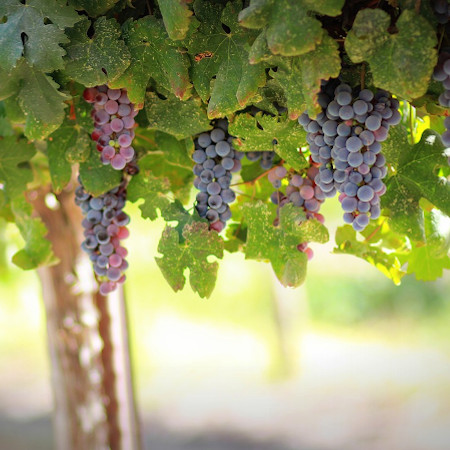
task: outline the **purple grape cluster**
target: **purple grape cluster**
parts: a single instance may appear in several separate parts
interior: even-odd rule
[[[440,105],[446,108],[450,108],[450,54],[446,52],[440,54],[439,58],[438,63],[433,73],[434,80],[441,82],[444,88],[444,93],[440,94],[439,99]],[[441,136],[443,143],[447,148],[450,147],[450,117],[446,117],[444,123],[446,130]]]
[[[447,24],[448,21],[450,17],[450,3],[446,0],[432,0],[431,2],[435,15],[439,24]]]
[[[106,295],[115,290],[117,285],[125,281],[124,271],[129,267],[126,260],[127,250],[121,245],[121,241],[129,236],[129,232],[126,226],[131,219],[123,210],[126,200],[126,181],[117,187],[100,196],[95,197],[86,192],[82,185],[78,186],[75,192],[75,203],[81,208],[84,218],[82,222],[85,239],[80,247],[89,255],[93,265],[94,271],[100,281],[100,286],[99,290],[102,295]]]
[[[382,180],[387,174],[386,161],[381,152],[381,143],[387,139],[390,126],[398,124],[401,120],[398,101],[390,96],[386,91],[380,90],[375,93],[366,88],[354,95],[352,88],[346,84],[333,81],[324,84],[318,100],[323,109],[314,120],[304,113],[297,119],[307,132],[307,140],[310,146],[311,160],[319,165],[319,171],[315,178],[315,182],[321,189],[325,197],[332,197],[340,191],[339,199],[344,211],[344,222],[351,224],[356,231],[362,231],[368,224],[370,219],[377,219],[380,215],[380,196],[385,193],[386,188]]]
[[[192,169],[195,175],[194,186],[200,191],[196,197],[196,208],[200,216],[206,218],[210,224],[210,228],[218,232],[222,231],[226,223],[231,217],[231,211],[229,205],[237,198],[234,192],[230,187],[233,172],[238,172],[241,168],[241,160],[245,154],[233,149],[232,144],[233,137],[228,134],[228,122],[224,118],[216,121],[212,130],[201,134],[195,138],[195,149],[192,158],[196,164]]]
[[[138,112],[128,98],[127,93],[125,89],[110,89],[105,85],[84,89],[83,97],[89,103],[93,104],[92,117],[94,121],[95,128],[91,135],[92,139],[97,142],[97,149],[101,154],[101,159],[104,165],[110,164],[115,170],[122,170],[135,159],[135,152],[132,145],[135,134],[133,129],[135,126],[135,122],[134,118]]]
[[[245,154],[248,160],[252,162],[257,161],[258,161],[259,159],[261,168],[265,170],[268,170],[272,168],[275,155],[275,151],[252,151],[250,152],[246,152]]]
[[[278,205],[278,209],[289,203],[301,208],[305,211],[307,219],[315,218],[324,224],[324,219],[323,215],[319,213],[320,208],[325,199],[325,195],[319,186],[315,182],[315,178],[319,171],[317,167],[313,165],[302,173],[288,172],[284,166],[276,166],[268,172],[268,179],[276,190],[271,196],[271,200],[274,204]],[[313,253],[312,249],[308,247],[308,243],[304,242],[297,246],[298,250],[307,254],[309,260],[313,257]],[[282,186],[282,181],[287,178],[289,184],[286,186],[285,193],[281,190]],[[274,225],[278,225],[278,218],[277,218]]]

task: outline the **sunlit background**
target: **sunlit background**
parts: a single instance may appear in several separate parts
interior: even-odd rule
[[[217,286],[211,298],[203,301],[187,289],[176,295],[164,280],[153,258],[164,223],[143,221],[135,205],[127,208],[132,217],[132,235],[128,241],[130,266],[126,288],[129,311],[135,381],[146,446],[150,450],[318,450],[326,449],[450,450],[450,275],[436,282],[422,283],[407,275],[400,287],[396,287],[372,266],[351,256],[333,254],[333,237],[327,245],[311,245],[316,255],[309,265],[306,285],[296,290],[282,289],[268,264],[244,260],[242,255],[226,254],[220,268]],[[52,400],[46,344],[45,319],[37,274],[23,271],[0,261],[0,450],[52,449],[51,422]],[[332,238],[340,219],[339,205],[331,199],[323,207]],[[6,254],[13,255],[21,241],[13,227],[7,226],[0,245],[7,245]]]

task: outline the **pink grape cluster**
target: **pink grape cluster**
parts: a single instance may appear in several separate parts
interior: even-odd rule
[[[117,286],[125,281],[124,271],[129,267],[126,258],[128,251],[121,245],[121,241],[129,236],[129,232],[126,226],[131,219],[123,210],[126,200],[126,181],[122,181],[121,185],[97,197],[90,195],[81,184],[75,191],[75,202],[81,209],[84,216],[82,223],[85,239],[80,247],[88,254],[93,264],[94,272],[101,283],[99,290],[102,295],[106,295],[115,290]]]
[[[319,213],[320,208],[325,199],[325,195],[319,186],[314,182],[319,170],[314,164],[302,173],[289,173],[284,166],[276,166],[268,172],[268,179],[276,190],[271,196],[271,200],[274,204],[278,205],[278,209],[289,203],[304,210],[307,219],[316,219],[324,224],[324,216]],[[313,253],[312,249],[308,247],[308,242],[298,244],[297,249],[307,255],[309,260],[313,257]],[[289,183],[285,189],[285,193],[281,191],[282,185],[282,181],[288,177]],[[278,225],[279,222],[278,217],[273,225]]]
[[[91,135],[92,139],[97,142],[97,149],[101,154],[101,159],[104,165],[110,164],[116,170],[122,170],[135,159],[135,151],[132,146],[132,144],[135,134],[133,129],[135,126],[135,122],[134,118],[138,112],[130,101],[125,89],[110,89],[105,85],[85,89],[83,95],[85,100],[93,105],[92,113],[92,117],[94,121],[95,128]]]

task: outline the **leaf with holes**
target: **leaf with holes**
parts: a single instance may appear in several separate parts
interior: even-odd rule
[[[321,24],[313,13],[331,16],[339,16],[344,0],[251,0],[250,5],[239,13],[239,21],[242,26],[252,29],[263,29],[260,40],[255,41],[254,45],[261,46],[261,39],[267,39],[267,45],[273,54],[278,54],[286,56],[294,56],[303,54],[313,50],[322,41],[324,34]]]
[[[297,287],[305,281],[308,257],[297,249],[298,244],[311,241],[323,243],[329,239],[328,232],[326,228],[316,220],[307,220],[303,210],[289,203],[280,209],[280,225],[276,227],[272,224],[275,218],[275,212],[270,209],[268,205],[261,202],[254,202],[243,205],[243,215],[248,226],[247,239],[245,250],[246,259],[269,260],[278,279],[284,286]]]
[[[42,71],[49,72],[63,68],[63,57],[65,52],[61,45],[69,42],[63,30],[72,26],[82,19],[71,6],[66,6],[66,2],[61,0],[1,0],[0,5],[0,17],[6,17],[6,21],[0,22],[0,66],[9,73],[15,66],[22,55],[29,64]]]
[[[163,17],[164,24],[170,39],[176,40],[180,40],[185,38],[189,28],[192,18],[192,12],[187,4],[192,3],[192,0],[157,0]]]
[[[196,221],[185,225],[181,236],[175,228],[168,226],[164,229],[157,251],[164,256],[155,258],[164,276],[174,291],[178,291],[184,288],[186,280],[184,273],[187,268],[189,269],[189,279],[192,289],[202,297],[209,297],[213,290],[217,278],[218,266],[217,261],[209,262],[208,258],[211,254],[217,258],[222,258],[224,245],[223,240],[216,232],[208,230],[208,223]]]
[[[165,132],[174,136],[178,139],[184,139],[190,137],[207,130],[211,129],[211,125],[201,101],[197,98],[191,98],[186,101],[181,101],[174,96],[170,96],[165,99],[160,98],[155,92],[148,92],[146,97],[145,108],[146,113],[149,124],[149,128]]]
[[[167,194],[170,192],[170,180],[164,177],[156,177],[150,169],[144,169],[143,167],[138,175],[135,176],[131,179],[127,189],[127,196],[129,201],[136,202],[142,198],[145,202],[139,206],[142,212],[142,217],[154,220],[158,217],[157,210],[158,209],[162,212],[169,206],[170,200]]]
[[[381,9],[364,9],[357,14],[354,24],[345,41],[345,48],[352,61],[356,63],[366,61],[370,64],[374,85],[406,99],[411,100],[425,94],[434,68],[437,62],[437,52],[435,48],[437,44],[436,32],[426,19],[411,10],[403,11],[396,23],[397,33],[391,34],[387,31],[391,24],[391,17]]]
[[[280,62],[277,71],[271,71],[270,74],[280,85],[283,89],[286,99],[290,118],[295,119],[306,109],[311,117],[316,116],[321,110],[318,101],[318,96],[321,86],[321,81],[331,78],[339,76],[341,68],[341,63],[337,44],[333,39],[326,35],[321,43],[313,50],[303,55],[291,58],[280,58]]]
[[[18,140],[15,136],[0,138],[0,183],[4,185],[5,192],[9,198],[13,198],[21,194],[26,188],[27,183],[33,180],[33,176],[29,162],[36,152],[34,145],[28,143],[24,139]]]
[[[56,264],[58,261],[52,250],[51,243],[45,237],[47,233],[47,229],[40,219],[32,217],[32,206],[26,202],[24,196],[18,196],[12,202],[12,210],[16,224],[25,242],[25,247],[13,255],[12,262],[22,269],[27,270],[35,269],[41,266]]]
[[[229,126],[229,133],[237,138],[233,140],[233,147],[240,151],[267,151],[274,150],[284,160],[296,170],[300,170],[308,165],[306,160],[299,150],[300,147],[306,145],[306,133],[297,121],[291,121],[285,116],[274,117],[257,113],[254,117],[249,114],[241,114],[237,115]]]
[[[111,86],[119,88],[125,87],[128,91],[128,95],[131,101],[139,105],[144,103],[146,88],[150,78],[154,79],[157,83],[181,99],[190,98],[192,85],[189,80],[189,75],[188,71],[190,64],[188,56],[180,51],[176,44],[170,41],[161,21],[152,16],[148,16],[137,21],[127,21],[124,26],[123,36],[131,54],[131,64],[120,77],[113,82]]]
[[[197,18],[201,23],[197,31],[188,38],[185,44],[193,59],[192,74],[192,79],[196,90],[204,102],[208,101],[208,117],[213,118],[224,117],[246,106],[256,94],[259,87],[265,85],[266,77],[263,64],[249,65],[248,60],[248,43],[257,36],[253,31],[245,30],[237,24],[237,16],[241,8],[242,2],[237,0],[231,1],[222,9],[219,5],[197,0],[194,4],[194,11]]]
[[[447,160],[442,143],[438,134],[431,130],[426,130],[423,134],[421,140],[413,146],[408,143],[406,134],[395,134],[395,141],[392,136],[388,147],[394,146],[401,151],[396,158],[395,173],[386,181],[387,191],[382,198],[382,206],[388,210],[392,228],[397,231],[405,234],[414,240],[423,242],[425,238],[425,232],[424,213],[419,204],[420,198],[425,198],[447,215],[450,215],[450,183],[443,178],[439,178],[436,174],[437,168],[447,166]]]
[[[114,80],[120,76],[130,64],[130,54],[128,49],[121,37],[121,32],[120,27],[115,19],[108,19],[101,17],[94,22],[94,35],[89,38],[88,31],[91,25],[90,21],[86,19],[79,23],[72,29],[67,32],[71,42],[66,46],[67,54],[65,58],[66,65],[65,72],[71,78],[86,86],[94,86],[101,85]]]

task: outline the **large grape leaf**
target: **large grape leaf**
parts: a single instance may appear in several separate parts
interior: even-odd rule
[[[88,192],[94,196],[100,195],[112,189],[120,184],[122,177],[122,172],[115,170],[109,165],[103,165],[100,159],[100,155],[98,151],[93,151],[87,161],[79,165],[79,175],[82,183],[87,192]]]
[[[202,297],[209,297],[213,290],[217,276],[218,266],[217,261],[209,262],[207,258],[211,255],[222,259],[224,246],[223,239],[214,231],[210,231],[206,222],[194,221],[185,225],[181,236],[175,228],[168,226],[164,229],[157,251],[164,256],[155,258],[164,276],[174,291],[182,290],[186,282],[185,271],[189,267],[189,279],[192,289]]]
[[[139,105],[144,103],[145,93],[150,77],[163,87],[173,93],[180,99],[187,99],[191,94],[191,86],[188,70],[190,64],[188,56],[180,51],[176,44],[169,40],[162,21],[157,19],[153,16],[148,16],[136,21],[127,21],[124,25],[123,37],[131,53],[131,64],[127,69],[111,86],[119,88],[126,87],[130,100]]]
[[[34,146],[23,139],[19,140],[13,136],[0,138],[0,183],[3,184],[3,188],[9,198],[14,198],[25,190],[28,182],[32,181],[33,175],[30,167],[28,163],[33,156],[35,155],[36,151]]]
[[[63,68],[63,56],[66,51],[59,45],[69,42],[63,30],[82,19],[71,6],[66,6],[66,2],[61,0],[1,0],[0,5],[0,17],[6,17],[7,20],[0,23],[0,64],[7,72],[14,68],[22,54],[29,64],[43,71],[48,72]]]
[[[65,73],[71,78],[86,86],[94,86],[103,84],[114,80],[120,76],[130,64],[130,54],[128,49],[121,37],[121,32],[120,27],[115,19],[108,19],[101,17],[94,22],[94,34],[91,38],[88,34],[91,23],[87,18],[79,23],[72,29],[67,32],[71,42],[66,47],[67,55],[65,59],[66,64]]]
[[[127,196],[129,201],[136,202],[141,199],[145,200],[139,207],[142,212],[142,217],[154,220],[158,217],[157,210],[158,209],[162,212],[168,207],[171,202],[170,198],[168,196],[170,189],[170,182],[168,178],[164,177],[156,177],[150,169],[141,168],[140,173],[132,178],[127,189]]]
[[[279,281],[285,286],[297,287],[303,283],[306,277],[307,261],[307,255],[296,248],[298,244],[311,241],[323,243],[329,239],[328,232],[326,228],[316,220],[306,220],[303,210],[289,203],[280,209],[280,226],[273,227],[274,214],[267,204],[260,202],[246,203],[243,207],[243,212],[248,228],[245,252],[247,259],[266,260],[270,262]]]
[[[324,33],[320,22],[314,16],[312,12],[330,16],[338,16],[345,0],[251,0],[250,5],[239,13],[239,23],[246,28],[257,29],[264,28],[263,34],[272,53],[288,56],[300,55],[311,51],[322,41]],[[261,45],[261,41],[255,41],[254,45]]]
[[[388,149],[396,146],[397,152],[394,157],[394,174],[386,181],[387,191],[382,198],[382,206],[388,209],[392,228],[397,231],[407,235],[413,240],[425,242],[424,212],[419,204],[420,198],[425,198],[447,215],[450,215],[450,183],[436,174],[438,167],[447,165],[447,159],[444,153],[444,148],[438,134],[431,130],[426,130],[418,143],[413,146],[408,142],[405,134],[397,133],[390,139]],[[390,154],[388,150],[387,157],[390,163]]]
[[[306,109],[311,117],[317,116],[321,109],[318,103],[318,96],[321,86],[321,80],[325,80],[338,76],[341,69],[341,62],[336,41],[327,35],[325,35],[322,42],[313,50],[303,55],[290,58],[281,58],[276,71],[270,71],[270,75],[280,84],[284,91],[290,118],[295,119]]]
[[[156,148],[149,151],[144,157],[139,160],[139,165],[141,169],[149,169],[156,173],[161,177],[167,177],[170,181],[170,189],[178,199],[186,202],[189,198],[194,176],[192,170],[193,163],[188,153],[188,146],[193,147],[193,143],[192,139],[178,141],[175,137],[165,133],[157,131],[155,134],[155,140]]]
[[[407,255],[405,250],[399,253],[400,249],[405,246],[405,241],[398,237],[390,229],[387,223],[370,223],[363,233],[364,240],[358,239],[356,231],[349,225],[342,226],[337,229],[335,238],[337,247],[334,249],[334,253],[353,255],[365,260],[374,266],[397,285],[399,285],[402,277],[407,273],[402,267],[403,260]]]
[[[178,139],[183,139],[211,129],[211,125],[201,101],[197,98],[191,98],[186,101],[181,101],[174,96],[170,96],[165,99],[160,98],[155,92],[148,92],[146,98],[145,109],[150,129],[154,129],[171,134]]]
[[[285,116],[275,117],[258,113],[254,116],[247,114],[240,114],[236,116],[229,126],[229,133],[237,138],[233,141],[234,148],[240,151],[268,151],[273,150],[284,160],[295,169],[299,170],[307,166],[307,161],[298,149],[306,144],[306,134],[297,121],[291,121]]]
[[[429,212],[425,212],[425,217],[424,224],[426,244],[420,243],[412,243],[411,252],[407,260],[408,264],[407,273],[414,273],[418,280],[427,281],[435,280],[443,275],[443,269],[450,269],[450,259],[449,255],[450,243],[450,218],[435,210]]]
[[[119,0],[70,0],[70,3],[78,10],[85,10],[89,16],[98,16],[103,14],[112,8],[115,4],[119,2]]]
[[[396,23],[397,33],[391,34],[388,30],[391,24],[391,16],[380,9],[371,9],[367,8],[358,12],[354,24],[345,41],[345,48],[349,56],[354,63],[366,61],[370,64],[374,84],[408,100],[419,97],[425,94],[434,68],[437,62],[437,52],[435,48],[437,44],[436,32],[426,19],[411,10],[403,11]]]
[[[191,0],[157,0],[162,14],[165,27],[170,38],[174,40],[180,40],[185,38],[189,28],[192,18],[192,12],[187,5],[193,1]]]
[[[255,38],[255,33],[240,27],[237,23],[237,16],[241,8],[242,2],[238,0],[230,1],[223,10],[216,4],[196,0],[194,4],[195,15],[201,22],[197,31],[184,42],[193,58],[192,79],[196,90],[205,103],[209,97],[208,110],[208,116],[212,118],[223,117],[245,107],[256,93],[259,87],[264,85],[266,80],[264,65],[260,64],[250,65],[248,61],[248,42]]]
[[[45,238],[47,231],[46,227],[40,219],[32,217],[32,209],[31,204],[27,203],[24,196],[18,196],[13,200],[11,205],[14,216],[15,223],[19,230],[25,242],[24,248],[15,253],[12,258],[12,262],[24,270],[30,270],[45,265],[56,264],[58,261],[53,253],[50,242]]]

